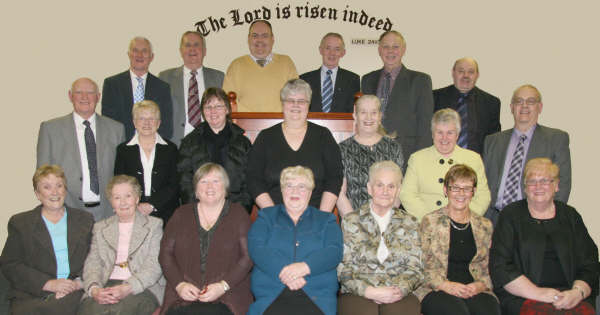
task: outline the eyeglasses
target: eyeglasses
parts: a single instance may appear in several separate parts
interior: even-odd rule
[[[526,99],[520,98],[516,98],[512,99],[512,104],[515,105],[521,105],[525,104],[530,106],[535,105],[540,102],[539,101],[537,98],[531,97]]]
[[[209,111],[215,110],[217,111],[221,111],[225,110],[226,106],[224,105],[217,105],[213,106],[212,105],[208,106],[203,106],[204,110]]]
[[[463,187],[455,186],[449,186],[448,189],[452,192],[456,193],[460,192],[467,193],[473,193],[474,191],[474,187],[470,186]]]
[[[301,99],[297,100],[293,99],[284,99],[284,102],[293,105],[307,105],[309,102],[307,100]]]
[[[548,186],[554,182],[556,180],[547,178],[543,178],[541,179],[530,179],[525,181],[525,184],[528,186],[538,186],[536,185]]]
[[[300,192],[303,193],[305,193],[311,190],[308,185],[303,184],[299,184],[295,185],[288,183],[284,185],[284,189],[287,190],[292,191],[296,189]]]

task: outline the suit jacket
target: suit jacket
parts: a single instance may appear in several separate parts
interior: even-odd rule
[[[131,139],[135,132],[132,115],[133,101],[133,93],[130,73],[130,69],[105,79],[103,85],[102,107],[101,111],[102,115],[109,117],[122,123],[125,127],[125,133],[126,139]],[[173,110],[171,102],[170,89],[169,85],[150,73],[148,73],[146,81],[144,99],[153,101],[157,103],[160,109],[161,115],[161,123],[158,132],[164,138],[171,139],[173,131],[173,121],[172,114]]]
[[[228,212],[219,220],[210,239],[205,265],[205,273],[200,269],[201,257],[201,240],[198,235],[199,223],[196,212],[197,203],[189,203],[178,208],[165,230],[165,234],[162,240],[159,259],[165,275],[168,281],[162,311],[164,315],[170,307],[175,304],[185,303],[176,292],[175,288],[181,281],[187,281],[201,288],[205,285],[223,280],[230,286],[229,290],[216,301],[226,305],[235,315],[245,315],[252,300],[250,289],[250,271],[252,267],[252,262],[248,253],[247,234],[251,224],[249,214],[238,204],[226,201],[224,208],[228,208]]]
[[[505,207],[501,213],[493,234],[489,260],[491,278],[494,285],[494,290],[499,297],[502,308],[503,314],[517,314],[524,299],[513,295],[503,289],[505,285],[523,274],[537,286],[543,281],[542,276],[546,244],[546,234],[548,230],[565,277],[570,288],[575,280],[583,280],[593,289],[586,301],[594,305],[595,299],[598,294],[598,248],[590,236],[579,213],[573,208],[559,201],[554,201],[556,212],[554,220],[540,224],[539,220],[533,219],[529,213],[527,199],[512,203]]]
[[[415,293],[421,301],[429,293],[436,290],[437,287],[447,280],[450,239],[450,219],[445,208],[442,208],[430,213],[423,218],[420,225],[419,232],[423,254],[425,281]],[[479,281],[486,285],[486,289],[482,292],[492,295],[492,285],[488,269],[489,256],[493,227],[489,220],[481,216],[471,212],[471,226],[476,248],[476,253],[469,264],[469,270],[475,282]]]
[[[71,207],[82,209],[92,212],[96,221],[109,216],[113,213],[112,208],[106,197],[105,188],[113,175],[116,150],[117,145],[125,140],[123,125],[109,118],[96,114],[96,131],[97,163],[100,191],[100,206],[95,208],[86,208],[82,199],[82,173],[80,151],[74,122],[73,113],[47,121],[41,123],[38,137],[37,150],[37,167],[46,164],[57,164],[63,168],[67,181],[67,195],[64,203]]]
[[[167,145],[157,144],[155,147],[155,157],[152,169],[151,194],[150,198],[144,195],[144,172],[141,160],[139,146],[137,145],[127,145],[128,142],[121,143],[117,148],[114,172],[115,175],[123,174],[136,177],[142,188],[142,196],[139,202],[147,202],[153,205],[157,211],[150,214],[152,215],[161,218],[165,224],[179,205],[179,190],[178,177],[176,165],[178,156],[177,147],[171,142],[166,139]]]
[[[476,87],[475,87],[468,93],[467,102],[467,131],[468,143],[467,148],[481,154],[483,151],[484,140],[486,136],[501,131],[500,118],[500,100],[496,97]],[[446,87],[439,89],[433,91],[434,100],[435,104],[434,111],[445,108],[458,109],[457,104],[460,93],[453,84]]]
[[[432,145],[431,124],[431,120],[433,113],[433,104],[432,85],[430,76],[424,73],[410,70],[403,65],[396,79],[393,87],[390,93],[389,101],[384,114],[383,123],[384,128],[390,133],[397,132],[397,139],[402,145],[404,158],[409,158],[412,153],[418,150]],[[361,89],[363,94],[376,94],[382,68],[362,76]]]
[[[169,84],[172,103],[173,123],[172,121],[173,131],[170,140],[178,146],[179,146],[184,136],[184,129],[186,121],[186,101],[184,97],[185,94],[183,80],[183,66],[179,67],[173,68],[160,72],[159,78]],[[206,89],[210,87],[216,87],[221,88],[224,80],[224,73],[218,70],[212,69],[213,68],[202,67],[204,80],[204,85]]]
[[[138,294],[148,289],[155,295],[160,304],[162,304],[165,282],[158,259],[161,238],[163,234],[162,223],[160,219],[142,214],[136,210],[128,252],[128,267],[132,275],[126,282],[131,285],[133,294]],[[86,259],[83,271],[83,287],[87,294],[92,286],[104,287],[108,280],[115,266],[119,237],[119,219],[118,215],[113,216],[96,223],[93,228],[93,235],[89,254]]]
[[[334,90],[331,108],[330,112],[341,112],[352,113],[354,106],[354,94],[360,91],[360,79],[358,75],[340,67],[338,69],[334,86]],[[311,85],[312,92],[312,96],[309,110],[312,112],[322,112],[321,72],[321,68],[301,75],[299,77]]]
[[[526,161],[534,158],[543,157],[550,158],[553,162],[559,166],[559,190],[555,196],[556,199],[566,203],[569,197],[571,186],[571,162],[569,144],[569,134],[561,130],[547,127],[538,124],[535,129],[526,155]],[[512,135],[513,128],[486,137],[484,147],[483,160],[491,194],[491,204],[485,215],[495,224],[497,221],[499,211],[495,208],[501,183],[508,146]],[[522,192],[525,191],[524,180],[520,180]]]
[[[57,265],[51,237],[41,216],[41,204],[32,210],[13,215],[8,222],[8,236],[0,258],[0,265],[5,276],[10,282],[12,289],[12,297],[18,299],[38,298],[48,296],[51,292],[41,289],[48,280],[56,279]],[[67,243],[70,274],[67,278],[72,279],[81,277],[84,262],[89,250],[91,238],[92,227],[94,223],[93,218],[89,213],[80,210],[67,207]]]

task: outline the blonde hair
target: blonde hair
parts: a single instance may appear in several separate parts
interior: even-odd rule
[[[37,168],[32,178],[33,185],[34,191],[37,191],[37,188],[40,181],[50,175],[53,175],[63,180],[63,184],[66,188],[66,177],[63,170],[59,165],[54,165],[44,164]]]
[[[554,179],[558,178],[559,174],[559,169],[558,165],[554,163],[548,158],[533,158],[528,161],[525,166],[523,180],[525,181],[530,175],[537,174],[548,174]]]
[[[133,119],[136,119],[141,112],[145,110],[146,110],[152,113],[157,120],[161,120],[161,115],[159,106],[153,101],[149,100],[144,100],[134,104],[132,110],[132,115]]]
[[[362,105],[368,102],[372,102],[376,104],[377,110],[381,111],[381,104],[380,100],[376,95],[366,94],[361,96],[356,100],[354,110],[355,115],[357,115]],[[379,120],[378,125],[377,133],[385,137],[392,138],[396,138],[396,134],[394,131],[392,134],[388,134],[384,127],[383,126],[381,120],[380,122]]]
[[[310,168],[298,165],[299,166],[292,166],[284,168],[281,173],[280,178],[280,187],[283,188],[291,179],[301,177],[305,179],[309,182],[310,190],[314,189],[315,185],[313,172]]]

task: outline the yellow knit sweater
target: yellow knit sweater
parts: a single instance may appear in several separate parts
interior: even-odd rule
[[[288,79],[298,78],[296,68],[292,60],[286,55],[273,54],[272,61],[263,67],[261,67],[248,55],[239,57],[232,62],[229,67],[226,74],[223,85],[223,89],[227,92],[234,91],[237,95],[237,112],[281,112],[282,108],[280,98],[280,90]]]

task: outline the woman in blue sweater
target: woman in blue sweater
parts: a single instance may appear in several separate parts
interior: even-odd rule
[[[333,214],[324,212],[308,205],[314,185],[314,177],[311,169],[301,166],[287,167],[281,173],[280,182],[283,198],[283,205],[278,205],[261,210],[248,235],[249,252],[254,264],[251,279],[251,288],[256,300],[250,307],[248,314],[290,314],[336,314],[336,294],[338,287],[336,268],[342,259],[343,247],[342,234]]]

